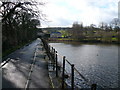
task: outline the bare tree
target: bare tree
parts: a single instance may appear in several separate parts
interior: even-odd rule
[[[100,29],[105,30],[105,28],[107,25],[108,24],[104,22],[100,22],[99,24],[99,28],[102,28]]]
[[[34,1],[32,0],[29,2],[2,2],[2,4],[0,8],[0,12],[2,16],[2,35],[3,33],[2,37],[3,51],[7,50],[8,49],[14,48],[16,45],[20,45],[36,38],[37,29],[37,25],[40,25],[40,21],[38,20],[42,19],[43,16],[41,12],[36,9],[38,4],[41,5],[45,4],[43,3],[32,2]]]
[[[72,28],[72,37],[76,39],[81,39],[83,36],[82,32],[83,28],[83,24],[81,23],[80,25],[78,22],[74,22]]]

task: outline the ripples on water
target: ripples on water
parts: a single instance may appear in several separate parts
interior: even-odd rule
[[[57,43],[50,43],[50,45],[54,47],[58,52],[60,55],[65,56],[66,56],[69,61],[74,64],[75,64],[75,66],[79,71],[80,72],[88,79],[89,79],[91,83],[95,83],[100,86],[104,88],[117,88],[118,86],[118,48],[120,48],[120,46],[114,45],[110,45],[96,44],[98,45],[92,44],[79,44],[77,43],[73,44]],[[59,61],[61,61],[60,59]]]

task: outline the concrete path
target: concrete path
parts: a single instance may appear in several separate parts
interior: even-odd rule
[[[49,84],[48,72],[47,67],[47,63],[44,59],[45,53],[45,51],[42,51],[42,48],[41,43],[42,43],[40,39],[37,39],[37,40],[33,42],[27,46],[18,50],[17,51],[13,53],[6,57],[12,59],[6,64],[2,67],[2,87],[5,88],[25,88],[23,89],[32,88],[48,88],[50,87]]]

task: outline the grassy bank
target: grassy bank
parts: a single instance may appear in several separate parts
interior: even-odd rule
[[[2,58],[3,58],[15,51],[23,47],[24,46],[25,46],[31,43],[32,42],[34,41],[31,41],[27,42],[25,44],[25,42],[19,45],[15,46],[14,47],[9,49],[5,51],[2,51]]]
[[[97,38],[93,39],[88,38],[90,39],[80,39],[66,38],[49,38],[49,40],[48,38],[49,42],[75,42],[88,43],[103,43],[116,44],[120,44],[120,43],[117,38],[113,38],[109,39],[105,38],[99,38],[95,39]]]

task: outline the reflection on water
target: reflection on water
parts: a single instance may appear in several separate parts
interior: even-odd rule
[[[118,84],[118,48],[120,48],[120,46],[114,45],[97,44],[88,44],[72,43],[73,44],[67,43],[68,44],[62,43],[50,43],[50,45],[54,47],[58,52],[60,54],[63,56],[66,56],[69,61],[74,64],[75,64],[75,66],[79,71],[80,72],[93,83],[97,83],[99,85],[103,87],[116,88],[117,88]]]

